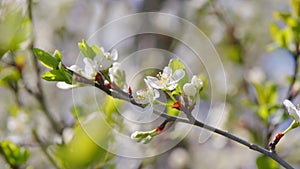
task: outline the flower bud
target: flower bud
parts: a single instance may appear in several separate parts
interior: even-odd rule
[[[190,83],[186,83],[185,85],[184,83],[183,90],[184,94],[186,94],[188,96],[195,96],[197,92],[197,90],[195,86],[196,85],[194,85]]]

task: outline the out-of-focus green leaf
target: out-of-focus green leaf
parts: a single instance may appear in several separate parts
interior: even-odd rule
[[[268,105],[260,105],[259,107],[258,114],[259,116],[264,122],[266,125],[268,123],[269,115],[269,110],[267,106]]]
[[[0,84],[5,86],[6,85],[11,82],[15,82],[19,80],[20,80],[21,76],[20,72],[19,71],[16,67],[0,67]]]
[[[260,169],[279,169],[278,163],[275,162],[275,161],[268,157],[264,155],[260,155],[262,156],[257,157],[256,162],[257,168]]]
[[[28,16],[24,15],[22,7],[18,6],[17,3],[4,3],[0,5],[1,10],[0,25],[0,60],[4,54],[8,51],[12,51],[16,50],[20,48],[22,43],[26,41],[30,36],[31,32],[31,25],[30,20]]]
[[[300,1],[298,0],[291,0],[292,9],[292,13],[293,17],[298,18],[300,17]]]
[[[184,77],[178,82],[178,88],[181,92],[182,91],[183,85],[188,82],[189,82],[188,74],[187,73],[186,69],[184,65],[180,60],[179,58],[175,59],[171,59],[169,62],[168,67],[170,67],[172,69],[173,73],[177,70],[180,69],[182,69],[185,73]]]
[[[122,126],[122,122],[119,120],[118,115],[119,114],[118,111],[123,104],[123,101],[114,98],[110,96],[106,96],[102,103],[100,107],[101,111],[106,115],[107,124],[108,123],[112,125],[118,125],[116,126],[120,127]]]
[[[51,69],[58,69],[58,66],[61,61],[58,56],[56,57],[54,57],[48,53],[40,49],[36,48],[35,49],[34,47],[33,52],[35,55],[40,61],[43,65]]]
[[[253,85],[255,89],[257,98],[257,103],[258,101],[257,107],[252,105],[252,107],[260,118],[262,119],[265,124],[267,124],[269,121],[270,116],[279,108],[276,102],[277,102],[277,85],[276,85],[272,83],[261,84],[259,83],[253,83]]]
[[[80,50],[84,56],[92,59],[100,52],[100,48],[96,45],[89,46],[86,42],[87,41],[83,40],[81,41],[83,42],[79,43],[78,44]]]
[[[275,19],[279,19],[286,23],[288,22],[288,21],[291,17],[292,16],[288,13],[284,12],[275,12],[274,11],[273,16]]]
[[[87,117],[88,121],[84,122],[81,122],[81,126],[77,126],[75,129],[75,133],[72,139],[69,143],[60,146],[56,146],[51,149],[51,152],[54,156],[62,168],[73,169],[81,169],[92,168],[100,163],[110,160],[107,158],[108,152],[102,147],[108,147],[113,140],[113,138],[111,130],[112,130],[105,120],[105,118],[100,115],[92,114],[90,115],[94,117]]]
[[[71,108],[71,112],[74,117],[75,118],[79,120],[84,117],[84,110],[83,106],[77,104],[75,105]]]
[[[0,152],[5,158],[7,162],[11,165],[18,166],[22,164],[26,163],[26,162],[30,155],[29,150],[26,148],[21,147],[7,140],[3,140],[0,144]]]
[[[281,32],[280,28],[274,23],[272,22],[269,24],[270,34],[274,41],[278,43],[279,44],[281,44]]]

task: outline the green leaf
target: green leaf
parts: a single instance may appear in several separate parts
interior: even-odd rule
[[[168,67],[170,67],[172,69],[173,73],[177,70],[180,69],[182,69],[185,73],[184,77],[178,82],[178,87],[181,92],[184,84],[189,82],[189,80],[188,75],[186,69],[184,65],[180,60],[179,58],[176,59],[171,59],[168,65]]]
[[[62,59],[62,55],[59,50],[55,50],[54,54],[53,55],[60,63]]]
[[[3,154],[3,155],[8,163],[11,165],[16,165],[18,166],[22,164],[26,163],[27,159],[29,158],[30,154],[27,148],[24,148],[17,145],[7,140],[3,140],[0,144],[0,153]]]
[[[278,163],[275,162],[275,161],[268,157],[264,155],[259,156],[256,160],[256,164],[258,169],[279,169]]]
[[[44,79],[48,81],[63,81],[65,82],[69,80],[65,78],[67,77],[59,70],[52,70],[50,71],[49,71],[43,74],[42,77]]]
[[[92,59],[99,53],[101,49],[96,45],[89,46],[86,42],[85,40],[81,40],[83,41],[80,43],[78,43],[79,48],[82,53],[84,56]]]
[[[58,69],[58,66],[60,62],[57,58],[52,56],[48,53],[40,49],[36,48],[35,49],[34,47],[33,52],[37,58],[38,58],[43,65],[51,69]]]
[[[60,71],[63,76],[64,74],[65,80],[64,81],[69,84],[72,84],[73,76],[72,72],[66,68],[62,65],[62,62],[60,62],[58,66],[59,70]]]

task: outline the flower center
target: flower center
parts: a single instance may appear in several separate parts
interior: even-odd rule
[[[166,82],[170,75],[169,74],[165,75],[167,74],[162,74],[160,71],[157,75],[157,76],[160,80],[160,84],[162,84],[166,83]]]

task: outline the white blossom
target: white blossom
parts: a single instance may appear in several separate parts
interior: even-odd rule
[[[156,89],[170,90],[174,90],[177,86],[178,85],[177,82],[184,77],[185,73],[182,69],[179,69],[177,70],[173,73],[171,68],[169,67],[165,67],[162,74],[160,72],[157,77],[148,76],[146,77],[149,82],[150,86],[151,86]]]
[[[292,118],[298,122],[300,122],[300,114],[299,109],[297,109],[295,105],[290,101],[288,100],[284,100],[283,104],[287,110],[289,114]]]
[[[115,61],[110,69],[109,67],[109,75],[112,82],[116,84],[116,85],[122,89],[124,89],[126,86],[126,82],[125,71],[121,69],[120,68],[120,63],[116,62]]]
[[[112,53],[106,52],[105,53],[104,48],[100,48],[100,54],[99,54],[94,58],[94,62],[96,63],[98,71],[99,70],[105,70],[109,68],[113,63],[115,61],[118,59],[118,54],[117,50],[114,49],[110,52]]]
[[[148,81],[145,78],[144,80],[147,86],[147,88],[145,89],[140,90],[136,92],[135,99],[136,102],[142,104],[152,103],[156,100],[155,99],[159,98],[160,94],[159,93],[156,89],[154,89],[150,86]]]

